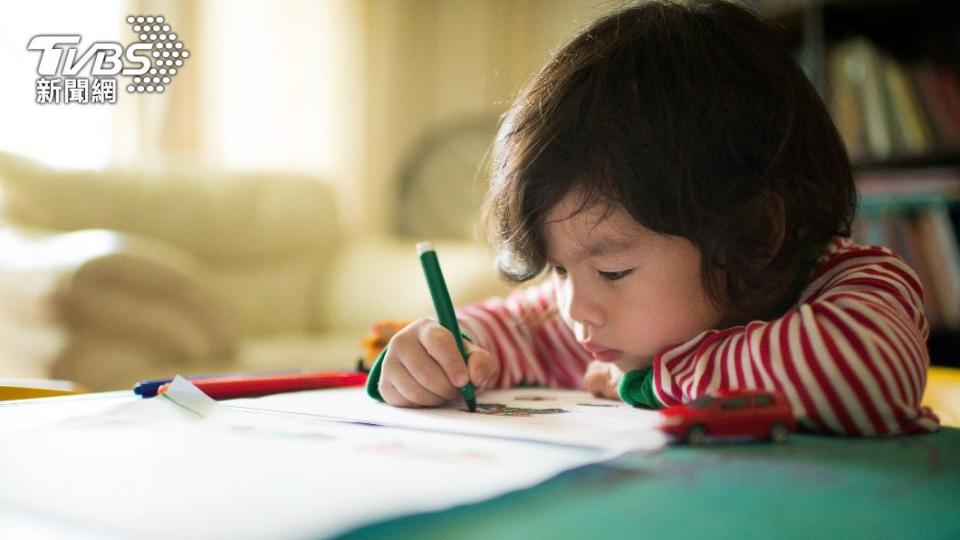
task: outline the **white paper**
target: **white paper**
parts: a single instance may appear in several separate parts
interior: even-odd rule
[[[0,453],[0,528],[6,516],[26,523],[55,524],[52,530],[77,530],[89,535],[114,538],[314,538],[333,535],[366,524],[412,513],[432,511],[483,500],[537,484],[567,469],[616,457],[620,449],[510,440],[505,436],[518,434],[518,420],[539,433],[546,416],[573,419],[575,412],[534,417],[485,417],[452,411],[415,411],[428,420],[428,429],[379,427],[328,420],[293,410],[275,411],[244,409],[209,400],[186,381],[176,381],[164,398],[132,401],[93,414],[71,417],[49,426],[4,432]],[[499,432],[497,437],[441,433],[444,424],[466,416],[477,431]],[[319,402],[357,397],[358,391],[297,393],[296,398]],[[398,410],[375,406],[369,423],[385,423]],[[617,416],[616,407],[596,407],[591,415],[602,425],[604,415]],[[280,406],[285,400],[274,398],[242,402]],[[493,429],[498,422],[511,428]],[[480,403],[491,401],[486,393]]]
[[[269,410],[314,415],[325,418],[374,423],[379,425],[435,432],[467,434],[511,440],[560,444],[621,452],[631,450],[651,450],[662,447],[666,438],[655,428],[660,418],[658,412],[634,408],[622,402],[595,398],[582,391],[524,388],[484,392],[477,397],[478,413],[468,413],[463,403],[442,408],[409,409],[393,407],[370,399],[362,389],[351,388],[283,394],[252,399],[240,399],[223,402],[232,407],[253,410]],[[512,409],[542,411],[523,416],[498,416],[484,413],[484,409],[507,407],[508,414]]]

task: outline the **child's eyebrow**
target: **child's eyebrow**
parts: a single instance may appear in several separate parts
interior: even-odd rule
[[[596,240],[590,244],[585,246],[575,254],[574,261],[578,262],[586,258],[593,257],[599,257],[613,254],[628,250],[636,245],[636,239],[621,237],[619,238],[601,238]]]

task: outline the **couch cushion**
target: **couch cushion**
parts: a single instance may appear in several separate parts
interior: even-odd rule
[[[173,167],[160,172],[144,172],[131,169],[85,170],[60,170],[47,167],[21,157],[0,153],[0,189],[2,193],[2,211],[5,218],[22,224],[65,230],[100,228],[131,232],[167,241],[198,256],[211,260],[284,255],[307,251],[327,251],[338,239],[338,226],[333,195],[328,185],[312,177],[284,174],[227,173]]]

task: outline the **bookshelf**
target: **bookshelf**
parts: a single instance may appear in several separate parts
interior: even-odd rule
[[[960,158],[960,2],[940,0],[756,0],[748,3],[779,27],[803,67],[829,107],[847,146],[860,194],[860,206],[853,236],[862,243],[878,243],[893,248],[916,269],[927,292],[927,312],[933,330],[928,344],[933,364],[960,366]]]

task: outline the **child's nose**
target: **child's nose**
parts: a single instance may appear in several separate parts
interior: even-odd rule
[[[570,319],[581,324],[589,326],[602,326],[605,322],[605,314],[602,302],[600,302],[596,294],[592,294],[586,287],[577,287],[572,284],[568,284],[567,305],[567,311]]]

